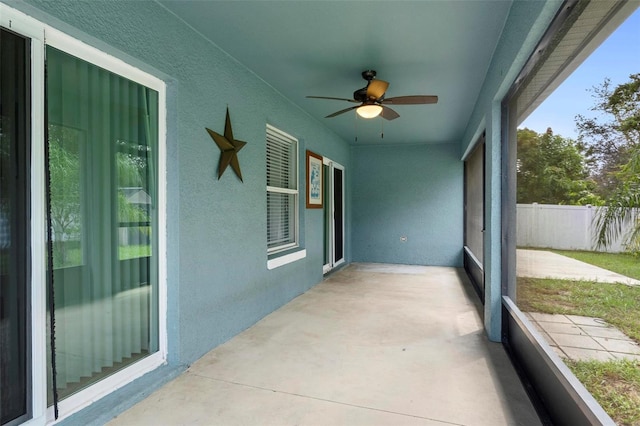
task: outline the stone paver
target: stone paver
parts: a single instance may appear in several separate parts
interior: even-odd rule
[[[595,340],[608,351],[613,352],[633,354],[640,354],[640,348],[637,343],[629,340],[612,339],[599,337],[593,337],[594,341]]]
[[[640,355],[628,354],[618,353],[612,352],[612,353],[616,358],[617,359],[624,359],[640,361]]]
[[[571,315],[565,315],[570,321],[581,326],[585,326],[600,327],[605,328],[610,327],[605,321],[599,318],[587,317],[583,316]]]
[[[547,322],[544,326],[544,330],[548,333],[574,334],[582,334],[581,329],[578,325],[570,323],[563,323]]]
[[[640,345],[616,328],[608,324],[603,319],[570,315],[556,315],[536,313],[526,313],[527,316],[547,342],[560,357],[576,360],[599,360],[603,361],[623,358],[640,360]]]
[[[593,337],[600,337],[612,339],[619,339],[624,340],[628,338],[627,336],[616,328],[611,327],[607,327],[599,326],[601,327],[587,326],[581,325],[580,328],[587,333]]]
[[[551,337],[556,345],[562,347],[560,348],[569,347],[586,349],[597,350],[604,350],[606,349],[602,346],[590,336],[587,335],[575,334],[548,333]]]
[[[567,316],[563,315],[557,315],[542,313],[531,312],[527,314],[536,321],[539,322],[546,322],[559,323],[574,324]]]
[[[568,358],[575,360],[589,360],[608,361],[617,359],[614,354],[606,351],[598,350],[594,350],[581,348],[567,347],[563,347],[562,351],[567,354],[563,357]]]

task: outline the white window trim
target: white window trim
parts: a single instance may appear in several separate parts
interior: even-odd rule
[[[31,419],[24,423],[38,425],[56,423],[167,362],[167,265],[166,169],[166,86],[163,81],[110,55],[69,36],[21,12],[0,3],[0,25],[31,39],[31,102],[32,106],[31,127],[32,134],[31,147],[31,221],[30,225],[31,237],[31,381]],[[47,409],[46,274],[45,174],[44,147],[44,65],[45,43],[65,52],[152,89],[158,92],[158,229],[158,280],[158,294],[159,347],[157,352],[133,364],[81,391],[59,402],[59,419],[55,421],[52,408]]]
[[[279,134],[283,137],[295,141],[295,152],[296,166],[295,170],[296,184],[296,189],[291,189],[268,186],[266,187],[267,193],[271,192],[297,195],[297,199],[294,208],[295,223],[294,230],[294,240],[292,243],[268,249],[266,254],[272,255],[297,248],[300,244],[300,210],[299,206],[300,202],[300,194],[299,187],[300,183],[299,174],[299,166],[300,162],[299,155],[299,143],[298,139],[288,133],[284,132],[267,123],[267,131]],[[269,259],[267,265],[267,269],[273,269],[306,257],[306,250],[299,251],[275,258]]]
[[[277,268],[304,258],[306,257],[306,248],[289,254],[271,259],[267,260],[267,269],[270,270]]]

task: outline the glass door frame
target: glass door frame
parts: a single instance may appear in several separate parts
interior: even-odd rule
[[[328,220],[325,220],[324,229],[324,237],[329,246],[324,249],[328,250],[327,263],[323,265],[323,274],[327,273],[339,266],[345,263],[345,203],[345,167],[338,163],[333,161],[327,157],[323,157],[323,165],[328,167],[328,179],[325,179],[324,200],[324,208],[329,214]],[[342,171],[342,201],[341,199],[342,210],[341,224],[342,230],[342,239],[341,243],[343,248],[342,252],[343,256],[339,259],[335,259],[336,253],[336,249],[335,232],[336,228],[335,205],[335,176],[334,171],[337,169]]]
[[[7,60],[4,64],[6,72],[10,69],[8,78],[11,83],[17,83],[15,97],[10,94],[4,99],[9,126],[9,142],[8,161],[2,166],[8,166],[9,170],[4,171],[8,181],[4,183],[3,188],[14,187],[4,195],[10,209],[0,213],[8,229],[3,231],[3,236],[8,245],[3,248],[3,261],[6,274],[3,278],[8,280],[0,283],[5,290],[0,291],[0,296],[5,291],[2,309],[8,309],[3,314],[6,327],[3,333],[10,343],[6,348],[8,361],[8,377],[1,377],[6,387],[0,391],[4,400],[6,394],[10,395],[6,402],[22,405],[17,411],[8,410],[13,418],[3,424],[10,425],[19,424],[31,418],[31,339],[32,332],[30,312],[30,281],[31,269],[29,260],[30,252],[30,192],[31,108],[31,71],[30,38],[15,32],[5,24],[1,25],[2,37],[8,37],[9,54],[20,51],[23,56],[15,62]],[[10,46],[15,38],[14,51]],[[11,108],[12,104],[19,107]]]
[[[27,396],[28,413],[33,423],[42,424],[46,422],[47,377],[46,368],[46,299],[45,228],[46,205],[45,201],[44,122],[44,34],[40,27],[33,25],[33,20],[26,15],[18,12],[0,3],[0,25],[21,36],[30,40],[30,97],[31,109],[30,144],[30,189],[30,215],[28,224],[30,237],[30,256],[27,267],[31,273],[30,280],[28,284],[31,297],[29,301],[30,321],[28,333],[30,334],[30,353],[27,354],[30,371],[30,391]]]
[[[167,362],[167,268],[166,167],[166,86],[164,81],[109,55],[0,2],[0,25],[31,40],[31,91],[30,191],[30,257],[31,278],[30,282],[31,348],[30,358],[31,378],[31,399],[27,402],[31,416],[29,424],[43,425],[55,421],[53,407],[47,407],[47,345],[46,341],[47,317],[46,237],[45,134],[45,45],[50,45],[107,70],[151,88],[159,92],[158,165],[156,176],[158,183],[158,246],[159,266],[158,273],[159,295],[158,311],[159,335],[159,351],[146,358],[59,402],[59,421],[128,383],[157,368]]]

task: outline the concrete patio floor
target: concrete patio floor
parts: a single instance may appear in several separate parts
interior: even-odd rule
[[[540,422],[501,344],[489,342],[483,330],[477,299],[462,271],[454,268],[422,267],[370,264],[352,264],[260,321],[252,327],[205,355],[180,376],[113,420],[112,425],[153,425],[192,424],[221,425],[443,425],[536,425]]]

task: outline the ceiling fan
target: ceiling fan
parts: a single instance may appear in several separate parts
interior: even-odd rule
[[[331,118],[355,109],[358,114],[364,118],[373,118],[379,115],[388,120],[392,120],[399,117],[398,113],[385,105],[406,105],[435,104],[438,100],[438,96],[428,95],[414,95],[385,98],[385,93],[389,85],[386,81],[375,79],[376,71],[372,70],[367,70],[362,72],[362,76],[367,82],[367,86],[357,90],[353,93],[353,99],[318,96],[307,96],[307,98],[338,100],[355,103],[359,103],[360,105],[349,107],[326,116],[325,118]]]

